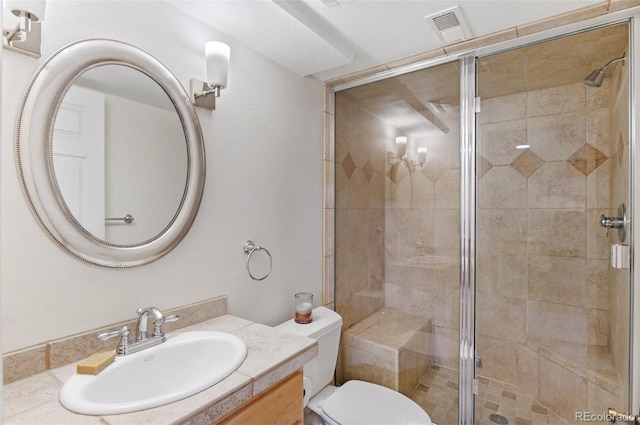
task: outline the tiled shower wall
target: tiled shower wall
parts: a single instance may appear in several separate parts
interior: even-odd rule
[[[600,88],[590,88],[580,83],[483,100],[482,111],[478,116],[479,134],[477,249],[477,353],[482,359],[479,375],[518,385],[522,390],[568,420],[587,406],[595,411],[605,411],[609,401],[621,396],[620,378],[615,368],[609,348],[620,344],[609,331],[612,318],[609,309],[609,239],[598,223],[601,214],[612,215],[611,176],[625,147],[610,144],[609,83]],[[530,149],[516,150],[514,145],[530,144]]]
[[[342,315],[345,329],[362,320],[374,312],[384,307],[384,202],[385,144],[388,138],[394,137],[393,129],[387,126],[376,117],[360,108],[343,93],[337,93],[336,98],[336,133],[335,156],[336,160],[335,173],[336,188],[335,273],[336,278],[335,295],[336,310]]]
[[[459,129],[452,129],[446,134],[437,134],[427,140],[410,140],[407,150],[408,155],[416,151],[416,146],[426,146],[428,150],[427,160],[423,167],[417,166],[410,173],[405,165],[389,168],[386,181],[385,260],[385,284],[386,306],[425,317],[431,325],[428,331],[429,352],[425,353],[433,363],[454,367],[458,366],[459,338],[459,258],[460,254],[459,219]]]

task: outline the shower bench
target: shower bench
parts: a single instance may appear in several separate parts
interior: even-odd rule
[[[421,376],[428,366],[430,320],[424,317],[391,308],[383,308],[355,324],[343,332],[341,344],[342,362],[342,381],[357,379],[382,385],[408,395],[416,386]]]

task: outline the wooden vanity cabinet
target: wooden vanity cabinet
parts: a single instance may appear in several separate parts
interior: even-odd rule
[[[245,404],[221,419],[211,425],[303,425],[303,375],[301,369],[271,387],[262,394],[252,399]]]

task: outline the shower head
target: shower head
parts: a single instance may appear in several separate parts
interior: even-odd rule
[[[593,87],[600,87],[602,84],[604,79],[605,73],[604,69],[602,67],[601,69],[595,70],[592,72],[584,79],[583,83],[588,86]]]
[[[593,71],[585,78],[583,82],[588,86],[593,87],[600,87],[602,84],[605,76],[605,72],[607,68],[615,63],[627,60],[626,59],[626,54],[623,54],[623,56],[619,58],[614,59],[610,61],[603,67],[599,69]]]

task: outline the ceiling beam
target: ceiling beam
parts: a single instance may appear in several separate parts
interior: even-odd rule
[[[402,82],[396,79],[388,79],[388,87],[392,93],[400,98],[408,104],[426,119],[433,125],[445,134],[449,132],[448,126],[441,120]]]

